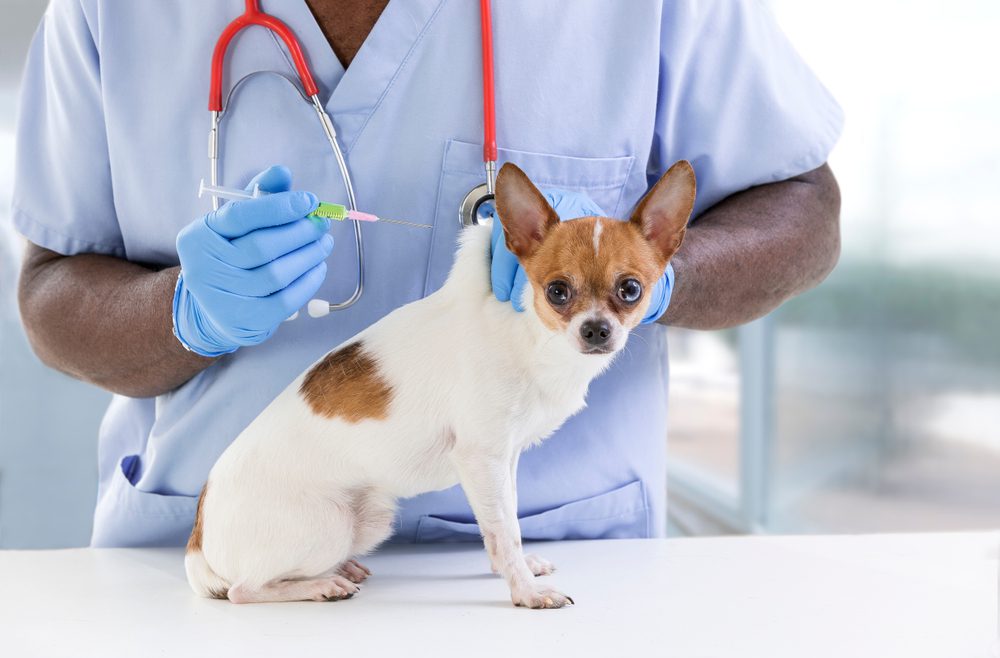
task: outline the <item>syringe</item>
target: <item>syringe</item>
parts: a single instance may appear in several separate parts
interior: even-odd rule
[[[421,228],[433,228],[429,225],[414,223],[391,219],[382,218],[372,214],[349,209],[345,205],[325,202],[320,202],[317,208],[307,217],[319,217],[337,221],[349,220],[354,221],[388,223]],[[209,194],[216,197],[231,200],[241,200],[258,198],[267,194],[256,185],[251,192],[237,188],[209,185],[202,179],[199,186],[199,197]]]

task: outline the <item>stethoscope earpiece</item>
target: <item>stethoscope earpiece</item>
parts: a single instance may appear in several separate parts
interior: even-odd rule
[[[308,302],[307,310],[308,315],[313,318],[320,318],[330,314],[332,305],[328,301],[319,299],[313,299]]]

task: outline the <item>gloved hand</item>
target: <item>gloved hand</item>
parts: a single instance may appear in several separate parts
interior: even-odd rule
[[[521,300],[523,291],[527,281],[526,276],[515,257],[507,248],[499,219],[494,210],[493,215],[491,246],[492,263],[491,268],[491,281],[494,294],[499,301],[510,301],[517,312],[524,310]],[[606,216],[602,209],[584,193],[554,189],[539,190],[563,221],[586,216]],[[667,310],[674,279],[673,267],[668,263],[664,274],[656,284],[651,292],[651,300],[649,308],[641,323],[648,324],[656,321]]]
[[[173,302],[173,333],[186,348],[203,356],[213,357],[232,352],[240,347],[258,344],[270,337],[282,321],[302,307],[317,292],[327,273],[326,258],[333,249],[333,238],[329,234],[330,220],[305,217],[317,207],[317,198],[309,192],[289,192],[292,176],[286,167],[272,167],[257,175],[246,189],[251,190],[255,184],[269,194],[257,199],[229,202],[188,225],[178,234],[176,246],[181,265]]]

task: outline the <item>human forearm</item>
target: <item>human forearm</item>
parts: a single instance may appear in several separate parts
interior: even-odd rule
[[[316,292],[326,276],[326,259],[333,249],[329,220],[307,217],[317,208],[316,196],[306,192],[290,192],[291,172],[277,165],[259,173],[248,186],[267,192],[259,198],[232,202],[191,222],[177,234],[177,254],[184,272],[179,282],[179,267],[157,270],[111,257],[85,254],[69,257],[29,244],[18,289],[23,322],[34,350],[45,363],[68,374],[113,391],[135,397],[148,397],[171,391],[214,362],[214,356],[265,342],[285,319],[304,305]]]
[[[30,343],[43,362],[63,372],[111,391],[134,397],[151,397],[174,389],[215,361],[184,350],[172,332],[171,308],[178,267],[155,271],[133,263],[111,257],[88,254],[66,257],[30,243],[26,252],[19,285],[19,302],[23,321]]]
[[[836,181],[829,167],[824,166],[788,180],[752,188],[728,197],[702,214],[688,229],[683,243],[672,261],[676,277],[669,307],[659,321],[664,324],[697,329],[718,329],[742,324],[768,313],[787,299],[813,287],[823,280],[837,262],[840,247],[839,230],[840,195]]]

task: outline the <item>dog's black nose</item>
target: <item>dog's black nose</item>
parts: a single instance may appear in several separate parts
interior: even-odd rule
[[[582,338],[588,344],[597,347],[602,346],[606,344],[611,335],[611,328],[607,321],[601,319],[599,320],[590,320],[586,321],[581,325],[580,332]]]

